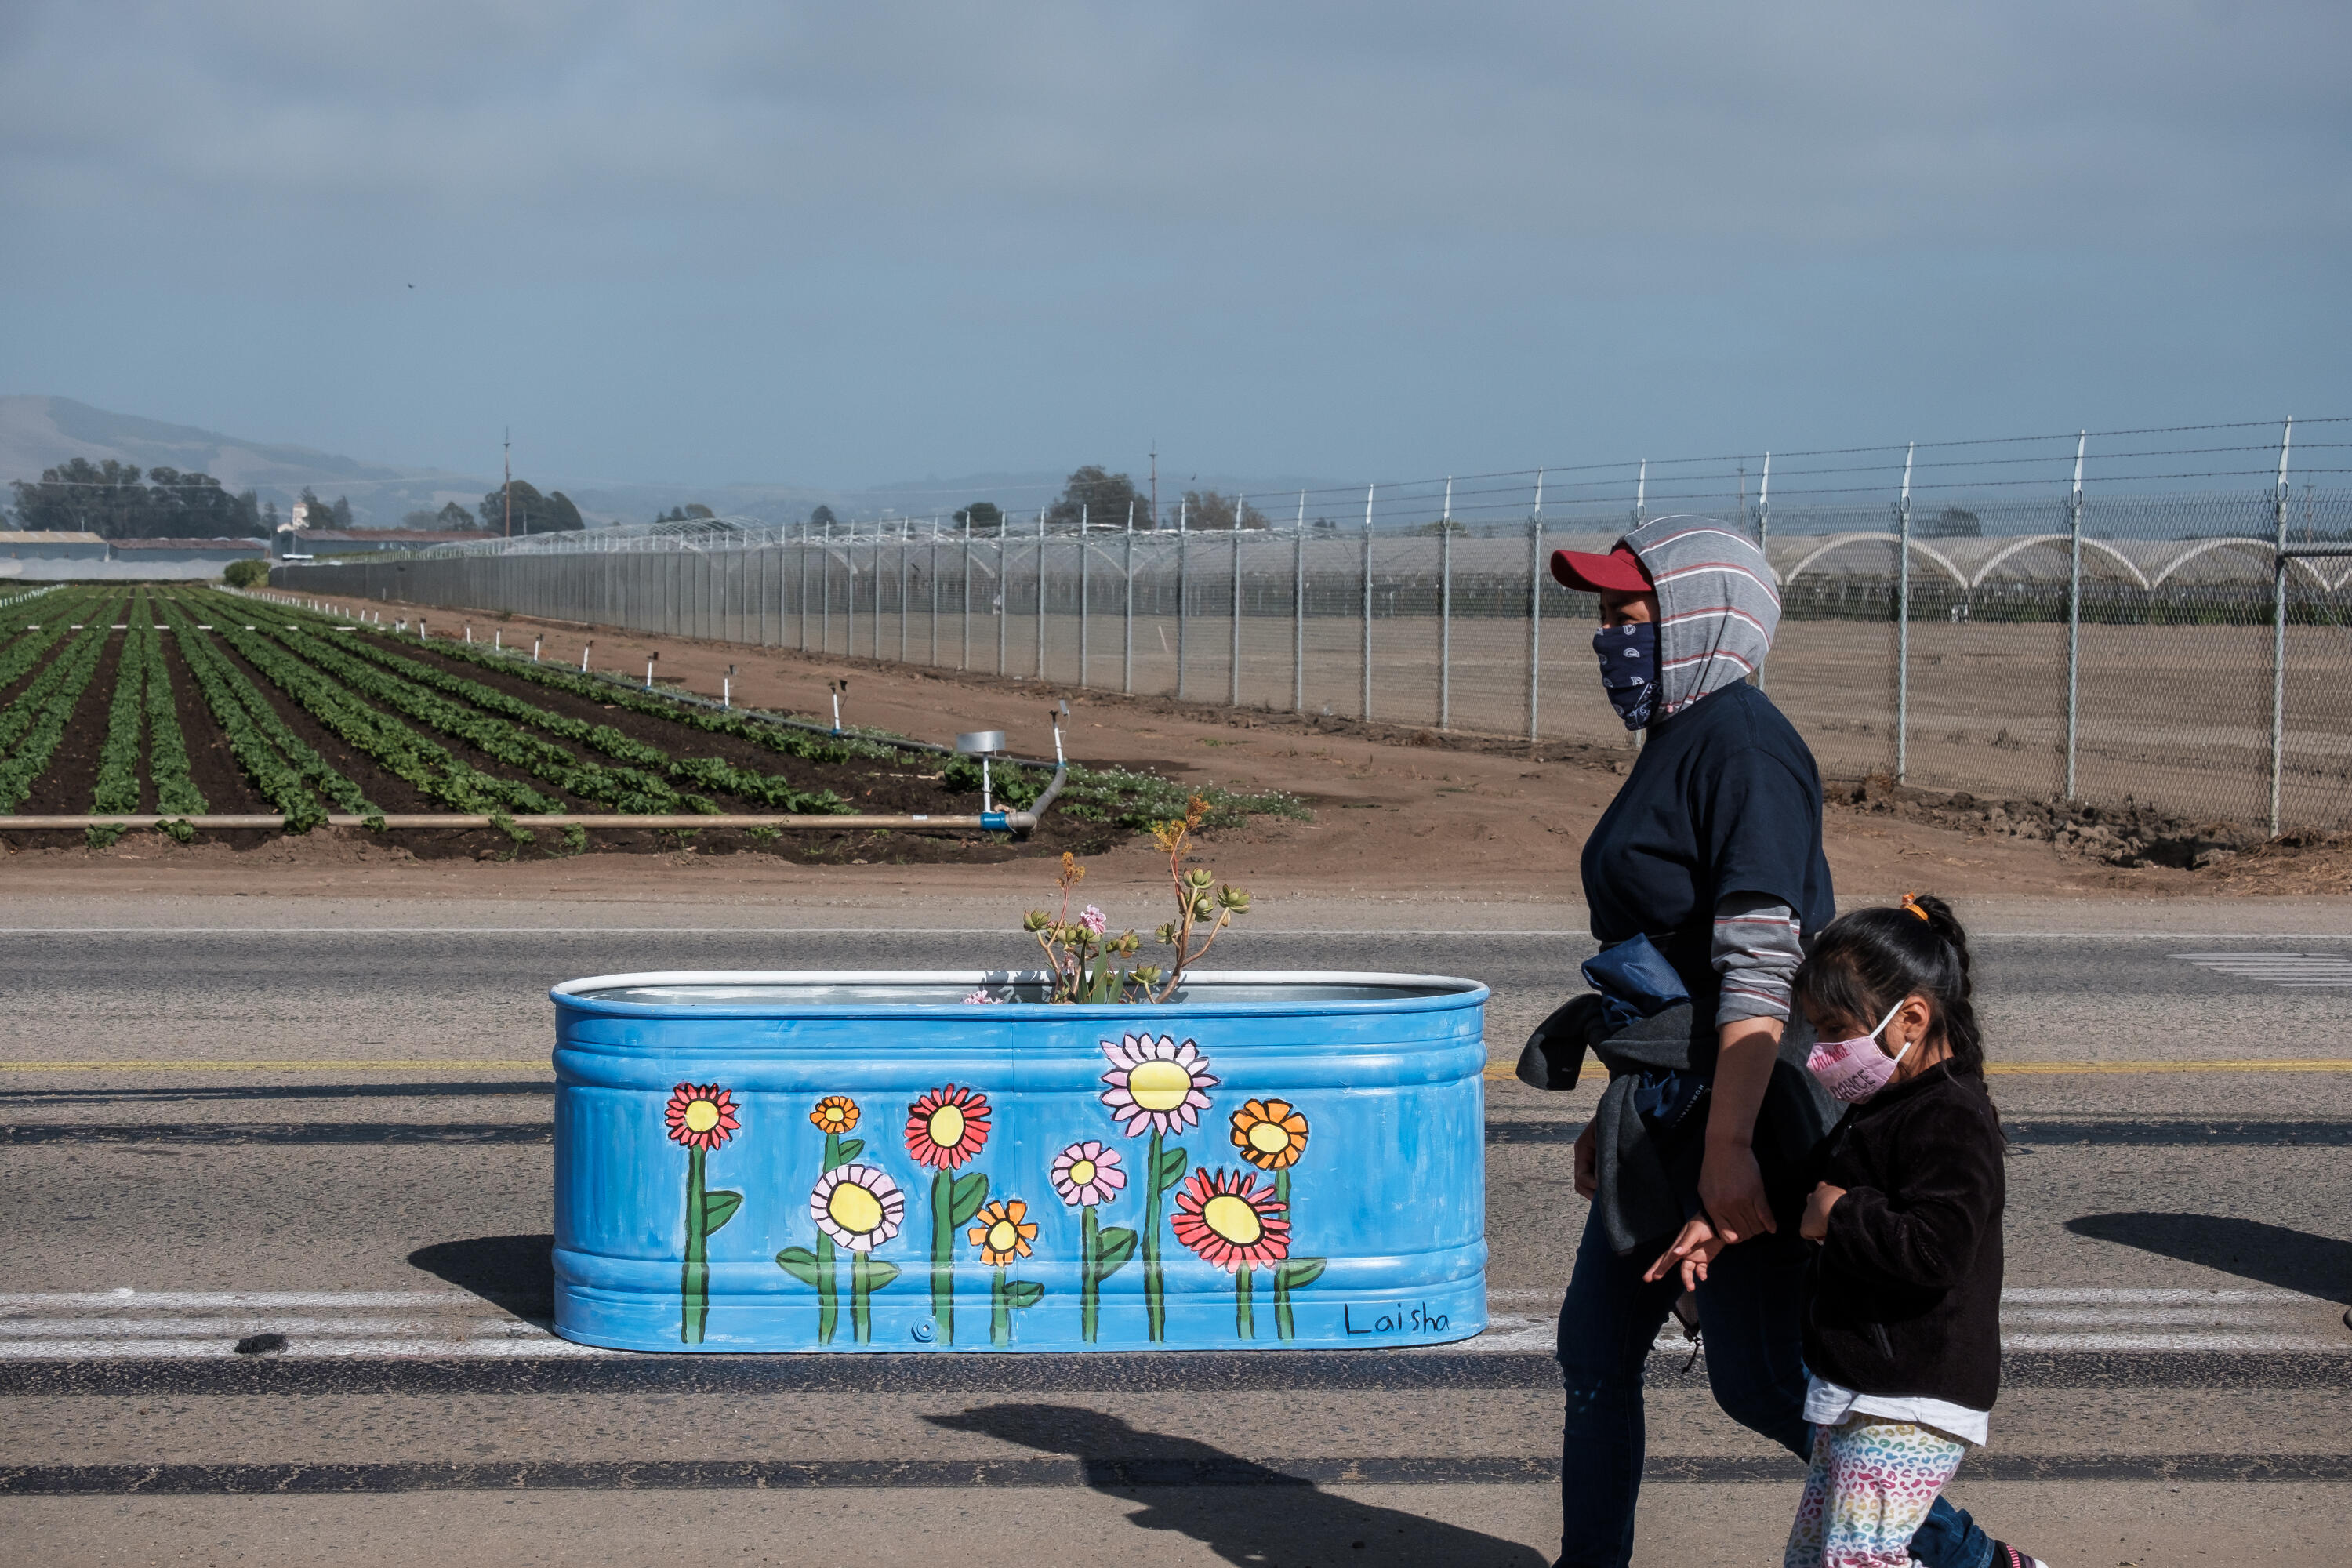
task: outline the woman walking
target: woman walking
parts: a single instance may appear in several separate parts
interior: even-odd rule
[[[1834,916],[1818,770],[1802,739],[1749,679],[1764,661],[1780,609],[1769,568],[1746,535],[1706,519],[1667,517],[1634,529],[1607,555],[1559,551],[1550,563],[1557,579],[1601,599],[1595,645],[1610,700],[1629,729],[1646,731],[1635,764],[1584,847],[1580,873],[1594,936],[1607,952],[1644,938],[1679,981],[1685,1001],[1612,1030],[1589,1007],[1565,1024],[1583,1030],[1568,1052],[1595,1047],[1612,1082],[1575,1148],[1575,1185],[1592,1204],[1559,1318],[1558,1347],[1565,1381],[1562,1568],[1622,1568],[1630,1561],[1644,1451],[1643,1373],[1653,1342],[1683,1289],[1673,1267],[1648,1268],[1685,1222],[1703,1217],[1724,1246],[1696,1294],[1712,1394],[1727,1415],[1809,1458],[1803,1327],[1805,1164],[1833,1121],[1834,1105],[1802,1069],[1811,1031],[1790,1025],[1790,988],[1808,940]],[[1990,1568],[1996,1545],[1940,1498],[1910,1548],[1929,1568]]]

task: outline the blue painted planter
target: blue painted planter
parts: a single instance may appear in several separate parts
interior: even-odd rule
[[[1077,1350],[1389,1347],[1465,1339],[1486,1326],[1482,1012],[1488,992],[1472,981],[1414,975],[1213,973],[1188,976],[1182,1001],[1156,1007],[964,1004],[977,985],[1004,996],[1043,994],[1004,972],[698,973],[602,976],[557,986],[554,1221],[556,1331],[583,1343],[638,1350],[779,1351]]]

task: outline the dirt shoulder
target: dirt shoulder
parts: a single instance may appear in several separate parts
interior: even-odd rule
[[[544,657],[576,664],[589,637],[595,668],[641,670],[649,653],[688,689],[716,695],[730,665],[736,701],[807,716],[830,715],[827,681],[848,679],[848,721],[943,742],[963,729],[1003,729],[1016,753],[1051,755],[1050,710],[1067,700],[1069,755],[1092,765],[1143,768],[1183,783],[1292,792],[1313,809],[1311,822],[1262,818],[1212,837],[1207,863],[1239,884],[1309,898],[1406,898],[1433,903],[1575,900],[1581,845],[1632,762],[1628,746],[1505,739],[1200,705],[1045,683],[499,616],[427,611],[435,630],[527,647],[541,636]],[[2352,847],[2337,844],[2223,845],[2223,829],[2151,825],[2123,813],[2055,814],[2027,802],[1992,803],[1892,790],[1883,784],[1837,788],[1827,818],[1829,857],[1843,898],[1861,899],[1923,888],[1964,899],[2328,895],[2352,892]],[[862,886],[916,884],[947,897],[1035,897],[1044,868],[1026,859],[994,865],[795,865],[779,857],[685,852],[609,854],[496,864],[419,859],[415,851],[353,834],[323,832],[246,851],[130,836],[110,852],[63,847],[16,851],[0,871],[16,891],[167,889],[346,895],[363,890],[497,897],[644,898],[651,880],[719,897],[823,899]],[[1141,884],[1152,876],[1150,845],[1132,838],[1087,857],[1104,884]],[[2112,864],[2157,845],[2187,864]],[[387,623],[415,608],[383,605]]]

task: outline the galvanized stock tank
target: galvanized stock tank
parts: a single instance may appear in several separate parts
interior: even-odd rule
[[[556,1331],[583,1343],[636,1350],[802,1351],[1094,1350],[1390,1347],[1462,1340],[1485,1327],[1482,984],[1446,977],[1367,973],[1203,973],[1188,975],[1178,1000],[1160,1005],[1046,1005],[1039,976],[977,972],[646,973],[576,980],[556,987],[554,1252]]]

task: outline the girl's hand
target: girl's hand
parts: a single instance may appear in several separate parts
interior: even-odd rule
[[[1574,1144],[1573,1176],[1575,1190],[1581,1196],[1591,1201],[1597,1197],[1597,1121],[1588,1121]]]
[[[1679,1266],[1684,1290],[1693,1290],[1706,1279],[1708,1264],[1730,1244],[1717,1234],[1704,1215],[1687,1221],[1668,1250],[1659,1258],[1643,1277],[1644,1282],[1654,1282],[1671,1273]]]
[[[1801,1235],[1803,1238],[1815,1241],[1825,1241],[1830,1214],[1836,1203],[1845,1195],[1847,1190],[1824,1182],[1818,1184],[1810,1196],[1801,1225]]]

